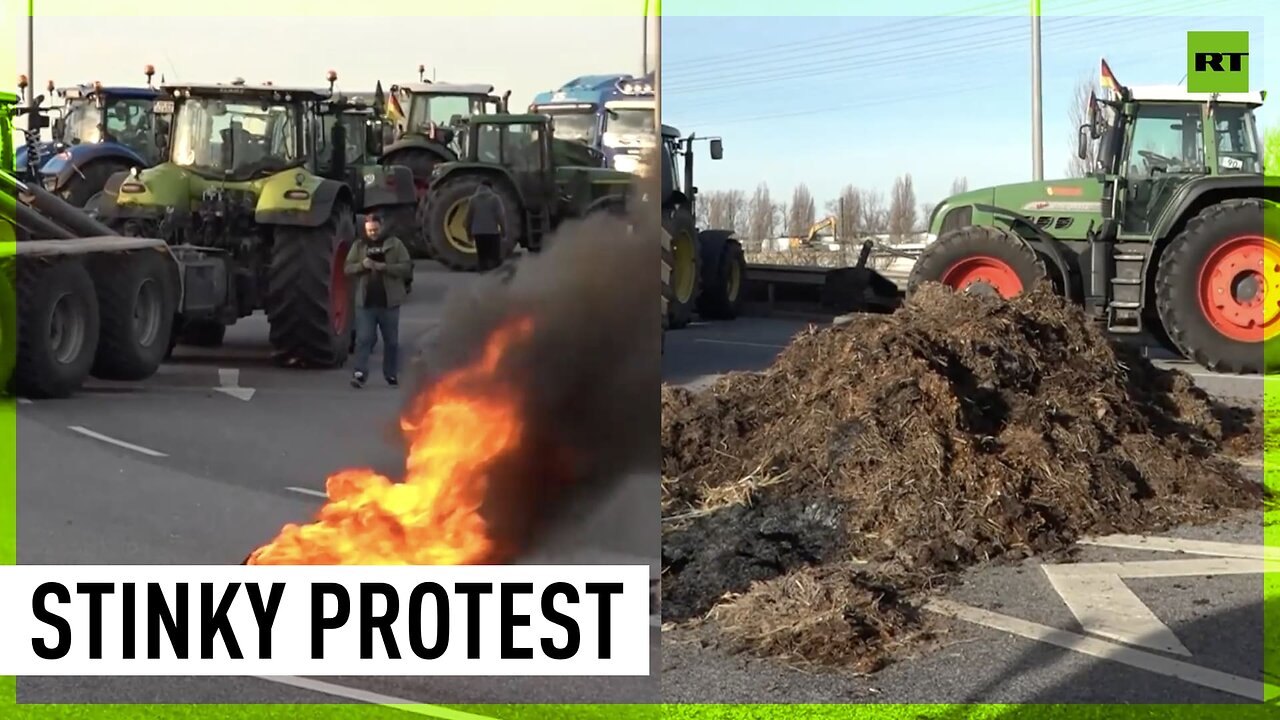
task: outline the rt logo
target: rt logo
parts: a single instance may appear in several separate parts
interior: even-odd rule
[[[1226,32],[1192,31],[1187,33],[1187,91],[1213,93],[1249,92],[1248,52],[1249,32],[1230,31]]]

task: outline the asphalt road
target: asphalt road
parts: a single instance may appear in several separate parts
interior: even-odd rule
[[[711,636],[669,627],[663,634],[663,697],[669,703],[1226,703],[1258,701],[1263,691],[1263,544],[1260,512],[1208,527],[1176,529],[1169,536],[1226,543],[1207,547],[1177,542],[1162,550],[1082,546],[1075,560],[1078,567],[1098,568],[1088,563],[1118,562],[1125,577],[1105,593],[1094,587],[1082,593],[1097,603],[1078,618],[1049,577],[1072,571],[1045,567],[1038,562],[977,569],[963,576],[963,584],[938,600],[951,602],[930,613],[943,631],[940,641],[872,675],[794,668],[778,662],[733,656],[717,649]],[[746,318],[731,323],[699,324],[668,334],[663,362],[664,382],[699,387],[725,372],[763,370],[806,321]],[[1221,375],[1153,353],[1159,364],[1187,370],[1206,391],[1244,403],[1261,405],[1262,379]],[[1211,553],[1251,556],[1256,559],[1222,559]],[[1172,653],[1167,645],[1170,634],[1181,648]],[[1064,589],[1078,605],[1081,590]],[[1107,628],[1120,628],[1121,635],[1098,634]],[[1280,677],[1267,677],[1266,683],[1280,687]],[[1190,560],[1186,567],[1168,565]]]
[[[157,376],[143,383],[117,384],[96,382],[71,400],[19,404],[18,562],[28,564],[235,564],[287,523],[308,520],[321,503],[325,476],[344,467],[371,466],[393,474],[403,469],[403,457],[394,441],[402,391],[383,386],[379,373],[363,391],[348,387],[349,370],[303,371],[278,369],[268,362],[265,319],[257,315],[231,328],[225,346],[213,351],[182,348]],[[18,700],[24,703],[259,703],[364,702],[395,704],[657,702],[660,632],[652,629],[652,676],[641,678],[18,678]],[[592,564],[648,564],[657,575],[657,513],[639,513],[637,507],[657,507],[657,477],[630,478],[593,514],[557,535],[521,562]],[[402,345],[410,352],[435,323],[444,294],[474,276],[448,273],[430,263],[417,274],[411,299],[402,314]]]

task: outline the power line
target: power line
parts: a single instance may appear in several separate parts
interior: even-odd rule
[[[920,52],[940,45],[937,41],[897,45],[898,51],[869,60],[857,52],[828,60],[781,63],[768,73],[713,73],[685,81],[683,86],[678,81],[663,89],[668,96],[761,84],[770,81],[809,78],[835,74],[843,70],[896,65],[906,60],[954,55],[957,50],[945,48],[931,52]],[[1081,29],[1087,29],[1096,36],[1099,18],[1075,18],[1074,22],[1064,21],[1051,31],[1044,32],[1045,36],[1059,36],[1071,34]],[[984,32],[969,35],[968,39],[980,38],[984,41],[973,48],[989,48],[1008,44],[1009,28],[991,28]],[[1117,25],[1126,26],[1136,23],[1150,24],[1153,20],[1142,17],[1126,17],[1112,20],[1104,29],[1114,29]],[[1185,3],[1180,7],[1193,8],[1198,3]],[[1163,18],[1183,22],[1183,18]],[[837,60],[852,61],[836,63]]]
[[[897,64],[909,57],[916,59],[944,59],[948,61],[957,61],[979,54],[984,54],[991,48],[1008,46],[1008,42],[997,40],[958,50],[944,50],[932,53],[918,53],[881,62],[866,63],[851,69],[863,70],[890,64]],[[1101,32],[1089,29],[1090,36],[1096,38],[1105,37],[1116,34],[1128,35],[1131,31],[1124,25],[1113,24]],[[723,110],[727,103],[723,101],[710,100],[706,102],[698,102],[681,107],[685,111],[715,108]],[[917,77],[921,74],[919,68],[907,68],[897,73],[890,73],[886,75],[878,75],[879,79],[894,79],[898,77]],[[1151,24],[1145,19],[1140,19],[1150,30]],[[1059,32],[1053,36],[1061,37],[1068,34]],[[747,102],[756,102],[756,98],[747,98]],[[1072,28],[1077,33],[1081,28]],[[663,92],[668,95],[676,94],[668,92]]]
[[[1024,13],[1025,7],[1020,3],[1008,1],[983,5],[930,16],[922,16],[886,25],[871,33],[859,31],[848,31],[762,46],[749,50],[741,50],[668,62],[664,63],[664,70],[690,65],[714,65],[739,62],[737,58],[759,56],[763,51],[774,50],[793,51],[802,44],[807,49],[845,43],[851,38],[864,39],[868,37],[900,37],[899,29],[906,30],[963,17],[971,19],[990,19],[993,15],[981,15],[986,11],[994,9],[1007,10],[1012,13]],[[1070,5],[1098,5],[1100,0],[1083,0]],[[1105,7],[1110,7],[1110,3],[1102,3]]]

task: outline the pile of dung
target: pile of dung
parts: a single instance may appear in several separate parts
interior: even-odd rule
[[[1261,448],[1260,424],[1249,410],[1221,406],[1195,387],[1186,374],[1158,369],[1131,349],[1113,344],[1083,312],[1044,289],[1011,300],[960,295],[937,285],[923,288],[895,314],[861,316],[848,324],[805,331],[762,373],[729,375],[704,392],[663,388],[663,616],[668,623],[707,618],[718,628],[718,637],[743,650],[795,660],[873,669],[898,641],[922,630],[918,595],[975,563],[1063,552],[1084,534],[1151,532],[1179,523],[1207,522],[1263,503],[1264,490],[1229,457]]]

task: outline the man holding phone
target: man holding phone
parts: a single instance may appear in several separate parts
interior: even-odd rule
[[[367,381],[369,357],[379,332],[383,341],[383,374],[387,384],[398,386],[399,336],[399,311],[407,294],[407,284],[412,275],[412,260],[403,242],[393,235],[384,232],[381,216],[375,212],[365,217],[365,237],[354,243],[346,258],[345,273],[356,279],[356,361],[351,383],[354,388],[362,388]]]

